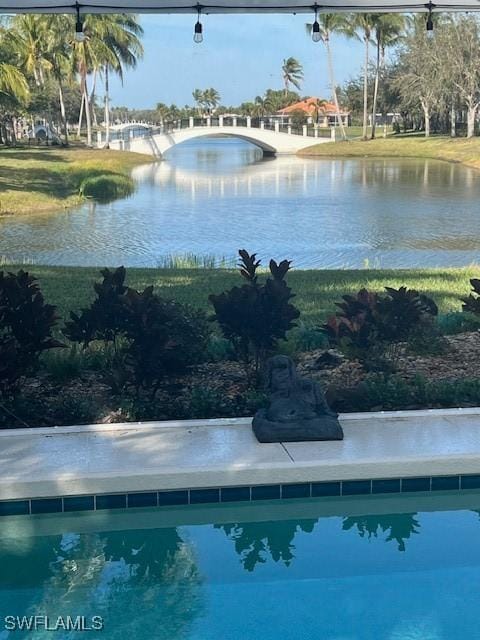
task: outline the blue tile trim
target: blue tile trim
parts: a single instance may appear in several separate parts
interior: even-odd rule
[[[312,491],[311,493],[312,497],[341,496],[341,482],[316,482],[312,484]]]
[[[400,479],[373,479],[372,482],[372,493],[374,494],[395,493],[399,493],[401,489],[401,483]]]
[[[281,489],[280,485],[261,485],[257,486],[251,486],[251,497],[252,501],[263,500],[280,499],[281,493]]]
[[[6,516],[38,514],[146,507],[164,507],[194,504],[206,504],[244,502],[267,500],[317,498],[345,496],[358,496],[422,492],[429,492],[480,489],[480,474],[376,479],[315,482],[229,487],[199,488],[109,494],[87,495],[0,501],[0,516]]]
[[[57,513],[61,513],[63,510],[63,501],[61,497],[57,498],[53,498],[31,499],[31,513],[34,514]]]
[[[244,487],[231,487],[221,488],[220,492],[220,496],[221,502],[229,502],[246,501],[250,501],[251,497],[251,490],[249,486]]]
[[[0,516],[15,515],[28,515],[30,512],[30,500],[13,500],[11,501],[4,501],[0,502]]]
[[[137,493],[133,493],[127,494],[127,504],[128,508],[143,507],[153,507],[158,505],[158,492],[139,492]]]
[[[475,489],[480,488],[480,475],[462,475],[461,478],[461,489]]]
[[[298,484],[286,484],[282,485],[282,499],[297,498],[303,498],[311,496],[311,483],[300,483]]]
[[[111,509],[122,509],[127,507],[127,498],[126,494],[106,494],[102,495],[96,495],[96,510]]]
[[[402,479],[401,488],[402,493],[409,492],[427,492],[431,490],[431,477],[414,477],[412,478],[408,478]]]
[[[169,506],[184,505],[189,503],[189,494],[188,490],[174,490],[170,491],[162,491],[158,492],[158,506]]]
[[[190,489],[190,504],[199,504],[218,503],[220,500],[220,488],[207,488],[205,489]]]
[[[94,510],[95,506],[95,499],[93,495],[89,496],[80,496],[66,497],[63,499],[64,507],[64,512],[85,511]]]
[[[434,491],[455,490],[459,490],[460,486],[460,476],[441,476],[437,477],[431,477],[431,490]]]
[[[342,495],[367,495],[371,493],[372,489],[372,480],[358,480],[356,481],[342,481]]]

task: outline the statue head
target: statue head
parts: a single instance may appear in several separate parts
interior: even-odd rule
[[[297,377],[293,361],[288,356],[278,355],[271,358],[267,361],[266,374],[266,389],[271,393],[278,393],[284,395],[288,395],[290,391],[296,387]]]

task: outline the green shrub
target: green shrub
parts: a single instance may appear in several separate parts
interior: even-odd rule
[[[130,374],[130,381],[136,388],[138,393],[140,388],[147,388],[155,393],[164,376],[182,373],[191,365],[196,364],[205,359],[209,330],[205,315],[201,312],[175,302],[165,300],[153,293],[153,287],[148,287],[141,293],[129,288],[125,296],[126,320],[124,334],[127,344],[125,351],[125,368]]]
[[[59,351],[51,351],[46,353],[42,359],[42,363],[49,375],[55,380],[59,382],[67,381],[78,376],[84,367],[84,359],[83,355],[78,348],[76,343],[69,348]]]
[[[0,396],[12,394],[16,389],[22,377],[35,371],[38,366],[40,354],[48,350],[65,346],[53,337],[52,333],[58,319],[55,307],[45,303],[44,299],[35,277],[21,269],[17,274],[0,272]]]
[[[371,374],[355,388],[330,390],[329,399],[336,410],[349,412],[354,411],[393,410],[427,408],[448,408],[466,406],[477,406],[480,402],[480,379],[444,380],[429,380],[422,376],[416,376],[414,380],[408,381],[397,375],[389,375]]]
[[[480,317],[474,315],[473,313],[466,311],[461,312],[457,311],[439,315],[437,321],[440,332],[444,335],[452,335],[464,332],[476,331],[480,330]]]
[[[285,282],[285,277],[290,267],[290,262],[285,260],[278,264],[272,259],[269,266],[271,276],[263,284],[259,284],[257,272],[260,262],[256,260],[256,254],[250,255],[246,250],[240,250],[240,273],[247,283],[240,287],[235,287],[218,295],[210,295],[209,299],[215,310],[213,319],[217,321],[224,335],[231,343],[237,356],[250,372],[252,367],[256,383],[260,367],[277,346],[279,340],[285,340],[289,330],[296,326],[294,322],[301,314],[290,302],[294,295]]]
[[[90,307],[82,309],[80,313],[70,312],[70,321],[66,322],[63,332],[66,337],[73,342],[81,343],[86,346],[95,340],[100,340],[106,343],[113,342],[115,347],[120,335],[125,331],[125,302],[124,297],[129,288],[125,285],[126,269],[122,266],[112,271],[107,268],[100,272],[103,277],[102,281],[93,284],[96,297]]]
[[[128,176],[116,174],[102,174],[100,175],[87,177],[81,182],[80,189],[80,195],[88,198],[92,198],[101,202],[108,202],[120,198],[130,196],[135,190],[135,184],[132,178]]]
[[[348,355],[366,363],[379,363],[386,357],[392,362],[399,354],[394,345],[411,340],[416,335],[432,335],[435,331],[433,324],[438,311],[436,304],[431,298],[405,287],[397,289],[386,287],[384,294],[376,294],[364,289],[360,290],[356,296],[347,295],[343,296],[343,301],[335,304],[341,310],[328,319],[323,328],[331,343],[343,349]]]
[[[84,309],[78,314],[72,313],[70,321],[65,324],[64,333],[72,341],[88,346],[96,341],[114,345],[114,354],[109,359],[111,370],[108,374],[111,387],[119,392],[123,387],[134,387],[138,394],[141,388],[148,389],[154,396],[161,381],[167,375],[173,375],[184,372],[188,366],[204,360],[210,331],[205,314],[184,305],[165,300],[153,292],[153,286],[147,287],[142,293],[125,285],[126,270],[121,267],[112,272],[107,269],[102,271],[103,281],[94,285],[97,296],[90,307]]]

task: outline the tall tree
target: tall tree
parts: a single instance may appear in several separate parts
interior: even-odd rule
[[[480,106],[480,30],[478,18],[469,15],[452,19],[444,28],[446,36],[443,40],[444,50],[438,52],[437,59],[441,56],[446,58],[453,84],[456,88],[460,99],[466,107],[467,113],[467,138],[473,137],[475,133],[475,122]]]
[[[44,15],[28,14],[21,14],[13,17],[10,24],[11,28],[8,32],[11,43],[19,58],[20,68],[27,74],[33,77],[34,81],[37,86],[43,86],[45,82],[45,76],[51,68],[51,63],[45,55],[48,47],[49,33],[49,24],[48,20]]]
[[[284,85],[284,92],[286,97],[289,93],[290,85],[292,85],[298,89],[300,89],[303,78],[303,68],[300,62],[292,56],[283,60],[282,69],[282,74]]]
[[[386,49],[398,44],[403,36],[405,25],[405,19],[403,15],[399,14],[384,14],[379,16],[375,21],[374,28],[376,51],[375,76],[372,106],[372,125],[371,138],[374,139],[376,132],[376,123],[378,94],[380,78],[385,66]]]
[[[401,97],[404,106],[408,109],[414,109],[419,105],[423,114],[425,135],[428,138],[430,134],[432,114],[444,97],[444,88],[441,77],[438,71],[438,62],[435,42],[428,38],[425,29],[425,23],[420,19],[415,19],[404,45],[398,64],[398,71],[395,84]]]
[[[341,115],[336,84],[331,43],[331,35],[336,33],[349,35],[352,32],[344,15],[340,14],[321,13],[317,18],[320,26],[320,38],[325,47],[327,58],[327,62],[331,95],[335,105],[337,122],[340,129],[342,139],[346,140],[346,134]],[[307,33],[311,34],[313,24],[306,24]]]
[[[85,116],[87,131],[87,145],[91,146],[92,140],[91,109],[90,96],[87,84],[88,74],[103,72],[107,69],[107,86],[108,84],[108,70],[112,70],[122,77],[124,66],[135,66],[137,58],[143,54],[143,49],[139,39],[142,32],[136,16],[125,14],[90,14],[85,17],[83,25],[85,37],[83,41],[73,41],[74,64],[79,75],[81,84],[83,112]],[[106,91],[106,109],[109,109],[108,85]],[[82,111],[79,122],[81,123]]]
[[[369,46],[371,41],[372,33],[380,16],[378,14],[366,13],[359,13],[351,15],[350,24],[350,28],[349,32],[352,37],[355,37],[364,43],[364,61],[363,102],[363,138],[365,141],[368,137],[368,82],[369,60]]]

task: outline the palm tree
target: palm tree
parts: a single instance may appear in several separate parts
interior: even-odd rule
[[[158,117],[160,120],[160,124],[163,126],[165,123],[170,114],[170,110],[168,106],[166,104],[162,103],[157,103],[155,110],[158,115]]]
[[[200,116],[203,115],[202,112],[203,99],[204,93],[201,89],[196,89],[192,92],[192,96],[195,102],[198,112]]]
[[[318,125],[320,119],[320,115],[321,113],[325,113],[325,106],[327,103],[327,101],[323,99],[315,99],[315,100],[312,104],[313,108],[314,122]]]
[[[51,63],[45,56],[49,34],[48,19],[42,15],[26,14],[24,15],[17,15],[11,19],[11,29],[9,29],[8,34],[13,49],[18,56],[21,69],[28,75],[32,76],[36,85],[39,87],[45,85],[45,75],[51,70]]]
[[[403,32],[405,27],[405,17],[401,14],[384,14],[379,16],[375,23],[374,27],[376,48],[376,54],[375,77],[373,98],[372,111],[372,126],[371,139],[375,139],[376,127],[376,115],[379,85],[381,72],[385,65],[385,54],[387,47],[394,46],[400,42],[403,36]]]
[[[27,103],[30,94],[27,80],[21,70],[15,66],[4,62],[0,62],[0,94],[21,103]]]
[[[221,98],[220,94],[217,90],[213,88],[209,88],[204,91],[204,100],[210,115],[216,108],[220,102]]]
[[[135,68],[139,58],[143,57],[143,47],[140,41],[143,31],[135,15],[123,14],[102,15],[99,25],[98,34],[102,39],[107,49],[99,56],[103,64],[105,94],[104,103],[104,115],[106,131],[106,147],[109,143],[110,129],[110,110],[109,77],[110,71],[117,73],[123,84],[123,72],[125,68]]]
[[[144,52],[138,37],[143,33],[136,16],[124,14],[89,14],[84,21],[84,40],[80,42],[73,40],[74,64],[80,78],[82,101],[79,123],[80,128],[84,112],[87,126],[87,145],[91,145],[92,141],[91,130],[91,112],[92,106],[87,85],[87,78],[90,73],[103,71],[105,75],[106,87],[105,113],[107,129],[107,145],[109,132],[109,95],[108,78],[110,69],[122,77],[124,66],[134,66],[139,56]]]
[[[365,46],[364,63],[363,101],[363,138],[365,141],[368,137],[368,77],[369,55],[369,45],[371,41],[372,33],[380,17],[378,14],[364,13],[353,14],[350,25],[349,35],[363,41]]]
[[[285,89],[284,88],[285,96],[288,96],[290,84],[298,89],[300,89],[303,78],[303,68],[301,64],[293,57],[288,58],[283,60],[282,71],[283,80]]]
[[[72,17],[68,15],[63,15],[55,14],[48,17],[48,35],[46,44],[45,57],[48,61],[50,65],[50,72],[54,78],[57,84],[61,118],[64,132],[65,144],[68,145],[68,125],[64,97],[64,84],[73,82],[73,75],[70,60],[70,47],[65,34],[74,29],[74,23]]]
[[[326,49],[330,89],[334,101],[336,112],[336,116],[342,139],[346,140],[346,134],[343,122],[341,117],[334,71],[333,59],[330,42],[332,33],[340,33],[350,35],[351,30],[345,17],[340,14],[334,14],[322,13],[317,17],[320,27],[320,37]],[[311,34],[313,24],[306,24],[307,33]]]

